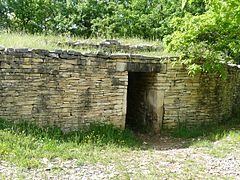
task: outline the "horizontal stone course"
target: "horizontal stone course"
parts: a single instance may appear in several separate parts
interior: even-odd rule
[[[19,57],[44,58],[42,57],[48,58],[48,57],[52,58],[69,59],[80,58],[81,56],[86,57],[99,57],[105,59],[127,59],[132,60],[130,59],[145,60],[157,60],[155,61],[164,60],[176,60],[180,57],[176,56],[170,56],[154,57],[141,55],[129,54],[111,54],[102,52],[96,53],[83,53],[75,51],[69,50],[57,50],[51,51],[43,49],[20,48],[4,48],[6,47],[0,45],[0,54],[11,55],[16,56],[14,57]]]
[[[86,54],[79,52],[58,50],[54,51],[50,51],[42,49],[12,48],[6,48],[0,45],[0,117],[4,117],[12,120],[19,119],[25,119],[31,121],[35,121],[40,125],[56,125],[66,130],[74,130],[93,122],[111,123],[123,128],[126,126],[126,118],[135,119],[136,126],[146,121],[154,130],[164,128],[175,128],[182,124],[193,126],[202,123],[216,120],[220,121],[236,114],[240,111],[240,65],[229,65],[227,79],[225,80],[213,75],[201,75],[193,77],[189,77],[184,66],[180,64],[172,65],[170,61],[176,61],[179,57],[149,57],[140,55],[120,54]],[[136,82],[130,97],[128,97],[128,86]],[[136,79],[135,81],[128,79],[131,72]],[[127,107],[132,107],[131,112],[127,112]],[[161,108],[157,107],[159,103],[162,104]]]
[[[100,49],[104,51],[111,51],[109,52],[115,51],[128,52],[145,51],[149,52],[154,51],[162,51],[163,49],[163,47],[159,45],[160,46],[156,46],[144,44],[133,45],[127,44],[122,44],[119,42],[115,40],[106,40],[99,43],[90,43],[86,42],[74,41],[58,42],[58,45],[66,45],[74,47],[79,47],[83,49],[87,49],[92,48],[90,49],[95,49],[99,50]]]

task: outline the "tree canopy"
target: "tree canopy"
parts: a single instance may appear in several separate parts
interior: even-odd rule
[[[184,11],[192,13],[203,12],[203,8],[195,4],[188,7],[183,11],[181,8],[181,1],[177,0],[95,0],[0,0],[0,28],[9,29],[19,31],[24,31],[30,33],[62,33],[87,37],[95,36],[114,37],[133,37],[153,39],[161,39],[166,35],[172,33],[172,29],[169,25],[170,20],[174,17],[183,17],[185,13]]]
[[[33,34],[38,33],[74,35],[88,38],[97,36],[114,38],[121,37],[135,37],[154,40],[154,39],[163,40],[168,50],[179,53],[181,57],[180,61],[187,65],[190,73],[194,74],[200,72],[211,72],[223,74],[222,70],[223,64],[231,62],[240,63],[240,0],[145,0],[0,0],[0,29],[15,31],[22,31]]]

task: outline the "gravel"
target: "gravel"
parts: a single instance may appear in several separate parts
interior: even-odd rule
[[[229,154],[227,157],[221,158],[214,157],[203,153],[197,149],[189,148],[184,149],[156,150],[147,150],[133,151],[123,157],[118,162],[104,163],[105,164],[99,162],[94,164],[80,164],[76,159],[70,160],[64,160],[57,158],[50,160],[46,158],[40,159],[45,168],[33,169],[23,169],[10,164],[5,161],[0,161],[0,178],[11,179],[35,179],[33,180],[51,179],[55,180],[62,179],[74,180],[83,179],[139,179],[139,177],[146,177],[152,179],[207,179],[211,178],[216,179],[229,179],[231,178],[240,180],[240,162],[238,154]]]

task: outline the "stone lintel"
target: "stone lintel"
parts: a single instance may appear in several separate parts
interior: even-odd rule
[[[156,63],[140,63],[128,62],[126,66],[126,70],[129,72],[149,72],[162,73],[166,73],[166,64]]]

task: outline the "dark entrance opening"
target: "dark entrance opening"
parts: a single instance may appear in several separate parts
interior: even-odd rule
[[[156,73],[148,72],[129,72],[128,75],[127,108],[126,123],[126,127],[138,132],[154,132],[158,133],[162,124],[163,110],[163,95],[160,91],[156,89],[157,86]]]

